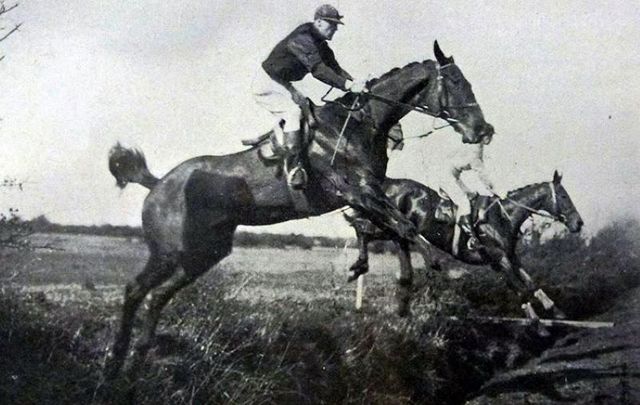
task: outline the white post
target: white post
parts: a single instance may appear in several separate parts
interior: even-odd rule
[[[362,307],[364,291],[364,275],[360,275],[357,279],[356,298],[356,302],[355,304],[356,310],[360,310]]]

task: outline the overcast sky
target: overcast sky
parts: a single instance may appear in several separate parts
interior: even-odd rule
[[[7,56],[0,64],[0,174],[25,180],[24,191],[0,190],[0,210],[18,206],[26,218],[43,214],[53,221],[70,224],[138,224],[146,189],[132,184],[120,193],[107,169],[107,151],[118,140],[144,150],[152,173],[161,176],[184,159],[203,154],[222,154],[241,150],[240,139],[267,131],[272,123],[271,116],[253,102],[249,86],[259,64],[279,39],[301,23],[310,20],[321,1],[227,1],[193,0],[188,2],[99,0],[47,1],[22,2],[6,19],[25,23],[19,32],[0,44],[0,52]],[[343,1],[333,1],[346,19],[331,44],[340,63],[355,76],[379,75],[394,67],[433,58],[432,43],[437,38],[446,54],[453,54],[497,133],[487,152],[487,166],[499,190],[509,190],[533,182],[550,180],[554,169],[564,172],[564,183],[586,223],[587,230],[593,231],[622,214],[640,216],[638,174],[640,170],[640,3],[636,1]],[[460,142],[460,136],[447,128],[424,140],[408,143],[403,151],[392,154],[388,176],[412,178],[430,184],[440,175],[443,158]],[[352,234],[338,214],[282,224],[264,230],[345,236]],[[412,114],[402,121],[408,137],[429,130],[432,120]],[[325,88],[306,79],[301,88],[317,99]]]

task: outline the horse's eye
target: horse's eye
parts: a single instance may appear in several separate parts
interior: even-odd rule
[[[451,72],[451,73],[448,77],[452,82],[457,84],[462,78],[461,74],[459,72],[455,71],[453,72]]]

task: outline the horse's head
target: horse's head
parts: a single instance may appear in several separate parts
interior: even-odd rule
[[[471,86],[451,57],[446,57],[436,41],[434,45],[435,61],[413,62],[401,68],[396,68],[369,82],[369,88],[367,108],[377,128],[384,133],[410,111],[415,110],[444,119],[458,132],[462,134],[464,143],[478,143],[492,136],[495,128],[485,121],[483,113],[475,98]],[[352,97],[341,100],[344,105],[352,105]]]
[[[438,42],[434,41],[434,52],[436,59],[436,78],[425,92],[426,104],[430,110],[435,111],[439,117],[448,121],[458,133],[462,134],[464,143],[479,143],[486,137],[492,136],[494,132],[493,126],[485,121],[483,113],[475,98],[471,85],[464,76],[461,70],[455,63],[453,57],[446,57],[440,48]]]
[[[548,211],[560,221],[566,225],[570,232],[579,232],[581,229],[584,223],[580,215],[567,192],[561,183],[562,177],[557,171],[555,171],[553,181],[549,183],[551,190],[549,202]]]

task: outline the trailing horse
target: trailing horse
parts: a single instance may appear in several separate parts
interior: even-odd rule
[[[533,294],[548,311],[553,311],[555,316],[562,317],[561,313],[543,291],[538,289],[523,268],[516,254],[516,245],[519,239],[521,225],[532,214],[547,215],[565,224],[571,232],[579,232],[584,223],[561,182],[561,177],[556,171],[551,182],[532,184],[510,192],[505,200],[498,200],[496,196],[487,204],[479,196],[473,203],[472,212],[478,212],[481,204],[488,208],[481,223],[476,226],[481,245],[479,249],[470,250],[467,245],[468,236],[460,235],[456,258],[466,263],[476,265],[489,264],[495,270],[504,274],[510,287],[528,300]],[[383,188],[389,197],[405,216],[415,224],[421,234],[433,245],[452,255],[455,227],[455,220],[443,221],[436,212],[452,204],[427,186],[408,179],[387,179],[383,184]],[[355,273],[349,278],[350,282],[368,271],[368,243],[375,240],[394,240],[399,246],[400,275],[397,294],[399,314],[403,316],[409,314],[413,276],[410,252],[410,242],[398,238],[394,235],[375,226],[372,222],[356,213],[344,216],[355,229],[358,236],[359,258],[349,269]]]
[[[361,109],[347,121],[348,112],[344,105],[355,105],[351,94],[314,110],[313,139],[307,150],[308,185],[304,191],[309,207],[305,213],[297,210],[280,164],[262,159],[259,145],[238,153],[221,156],[201,156],[183,162],[159,180],[148,171],[143,154],[117,145],[110,151],[109,166],[119,186],[123,187],[129,182],[139,183],[151,190],[145,200],[142,215],[142,225],[150,256],[144,270],[126,286],[120,327],[107,363],[107,377],[116,377],[124,363],[130,345],[133,322],[137,309],[148,294],[152,294],[141,335],[136,344],[130,369],[135,372],[153,343],[157,323],[163,308],[177,292],[194,281],[231,252],[234,231],[238,225],[266,225],[308,216],[319,215],[348,205],[357,209],[378,226],[405,239],[413,240],[417,235],[414,224],[406,219],[384,193],[380,186],[385,176],[387,163],[387,131],[405,115],[415,109],[447,120],[466,142],[476,143],[484,136],[493,132],[493,127],[486,122],[469,84],[451,57],[445,57],[436,42],[433,46],[437,61],[414,62],[402,68],[394,69],[369,83],[369,93],[361,95]],[[416,244],[424,246],[427,241],[415,240]]]

